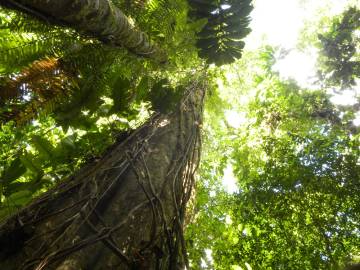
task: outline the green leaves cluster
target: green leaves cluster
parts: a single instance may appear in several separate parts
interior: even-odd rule
[[[319,71],[320,79],[330,86],[338,86],[342,88],[352,87],[356,84],[355,80],[360,78],[360,38],[357,33],[360,29],[360,10],[356,7],[349,7],[346,11],[337,18],[333,20],[327,32],[318,35],[321,45],[320,69]]]
[[[18,72],[32,62],[43,58],[46,56],[53,55],[57,56],[65,50],[69,50],[72,46],[75,43],[79,40],[79,36],[71,29],[61,28],[48,25],[38,21],[24,14],[21,16],[15,12],[0,7],[0,76]]]
[[[288,95],[273,96],[272,92],[264,103],[258,99],[253,102],[257,109],[253,115],[258,115],[257,120],[248,130],[255,131],[254,138],[257,144],[241,140],[234,151],[234,168],[239,180],[240,190],[235,196],[236,202],[232,211],[235,234],[240,240],[226,250],[237,249],[234,256],[242,259],[243,265],[246,261],[254,268],[269,269],[337,269],[345,262],[350,261],[357,251],[356,243],[360,239],[356,229],[360,221],[357,210],[359,203],[357,196],[360,177],[360,168],[357,162],[359,155],[359,136],[349,137],[349,131],[343,126],[328,119],[313,117],[311,112],[317,109],[317,104],[333,110],[325,95],[321,93],[304,93],[292,90],[286,85]],[[227,252],[219,251],[219,255],[228,259]],[[290,100],[297,99],[297,103]],[[274,92],[274,88],[268,91]]]
[[[98,158],[109,146],[126,136],[128,131],[137,127],[154,111],[168,113],[174,109],[184,90],[179,82],[188,76],[188,69],[192,69],[192,63],[200,64],[193,41],[195,34],[194,26],[188,24],[186,12],[187,6],[186,1],[164,1],[160,0],[147,2],[143,7],[129,13],[141,28],[149,33],[154,40],[162,43],[168,50],[170,62],[165,66],[161,67],[157,64],[133,55],[124,49],[111,47],[67,28],[53,26],[36,20],[28,16],[2,8],[0,10],[0,92],[4,89],[9,78],[17,78],[33,61],[51,58],[60,61],[62,66],[72,78],[76,87],[65,85],[61,87],[72,89],[63,96],[50,102],[47,108],[38,108],[40,113],[36,111],[24,127],[16,127],[12,121],[2,125],[0,135],[0,220],[60,180],[73,173],[83,164]],[[0,110],[0,114],[12,115],[11,108],[22,108],[35,95],[28,91],[18,91],[31,94],[16,100],[7,101]],[[43,93],[54,91],[46,81],[43,86]],[[123,8],[126,3],[122,0],[113,2]],[[60,71],[53,69],[54,77]],[[19,86],[27,88],[26,84]]]
[[[2,201],[0,205],[0,217],[1,219],[19,207],[22,206],[31,200],[33,196],[53,185],[61,176],[72,172],[73,168],[64,162],[70,158],[76,156],[76,151],[80,149],[75,144],[76,139],[75,135],[64,136],[59,130],[49,131],[50,138],[55,139],[57,136],[59,142],[54,147],[54,143],[37,134],[35,130],[29,132],[27,135],[28,140],[17,143],[16,148],[14,144],[19,138],[24,139],[22,135],[14,131],[9,127],[4,126],[1,132],[0,143],[8,146],[1,149],[1,167],[0,188]],[[10,133],[16,134],[15,138],[9,137]],[[4,157],[10,154],[5,160]]]
[[[310,91],[301,89],[293,82],[283,82],[269,68],[269,56],[273,52],[268,48],[261,54],[248,54],[234,66],[228,69],[227,84],[222,84],[222,99],[232,101],[232,107],[224,108],[237,112],[240,117],[244,118],[239,126],[233,127],[231,120],[208,118],[210,131],[206,131],[205,137],[212,136],[211,141],[205,141],[205,148],[210,148],[212,153],[204,153],[198,197],[194,215],[194,225],[190,225],[187,232],[193,269],[261,269],[340,269],[348,262],[357,260],[360,222],[359,209],[360,164],[360,139],[358,131],[352,129],[353,112],[336,108],[330,101],[329,96],[322,91]],[[238,184],[238,190],[234,193],[226,193],[222,183],[228,169],[232,169]],[[256,72],[250,79],[245,74]],[[211,259],[207,254],[211,251]]]

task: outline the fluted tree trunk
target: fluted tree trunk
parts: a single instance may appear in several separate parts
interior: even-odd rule
[[[49,191],[2,224],[0,228],[0,269],[69,269],[184,269],[187,262],[183,231],[186,204],[190,196],[194,181],[194,173],[199,162],[200,148],[199,128],[202,117],[202,108],[205,86],[200,81],[194,81],[188,90],[178,108],[171,114],[163,115],[157,114],[135,131],[123,142],[113,146],[98,162],[87,166],[75,175]]]
[[[114,46],[124,47],[138,55],[154,59],[159,62],[165,62],[167,57],[164,51],[159,48],[156,44],[152,43],[146,35],[132,24],[123,12],[107,0],[15,0],[0,0],[0,5],[20,10],[28,13],[40,19],[49,21],[56,24],[66,25],[91,35],[104,42],[112,44]]]

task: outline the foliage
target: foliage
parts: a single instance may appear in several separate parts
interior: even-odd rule
[[[1,218],[7,215],[66,176],[71,174],[87,161],[95,159],[116,141],[124,138],[129,130],[136,128],[154,111],[171,111],[184,89],[176,85],[188,77],[188,68],[198,64],[201,69],[201,62],[196,56],[196,49],[189,40],[194,40],[196,27],[187,23],[186,1],[164,1],[160,0],[146,3],[130,14],[137,23],[147,31],[155,41],[161,42],[168,51],[170,62],[164,67],[145,59],[133,55],[125,50],[101,44],[92,38],[79,34],[68,28],[53,26],[39,21],[27,15],[12,11],[4,8],[0,8],[0,52],[0,117],[2,124],[0,136],[1,144],[0,151],[1,161],[0,165],[1,185],[0,204]],[[122,9],[127,4],[122,1],[113,1]],[[163,21],[164,16],[173,19]]]
[[[360,179],[359,153],[359,134],[352,131],[349,126],[354,116],[351,111],[343,112],[329,101],[329,96],[322,91],[308,91],[301,89],[293,82],[282,82],[269,68],[272,51],[265,47],[262,54],[247,54],[239,63],[226,70],[233,72],[234,76],[227,75],[228,88],[223,83],[222,98],[232,101],[232,110],[236,110],[239,116],[244,118],[242,124],[234,128],[230,122],[208,118],[212,131],[210,140],[205,142],[204,148],[210,150],[204,154],[201,170],[202,181],[197,190],[198,201],[195,209],[193,225],[189,226],[187,232],[193,269],[262,269],[339,269],[344,264],[354,259],[358,252],[360,218],[358,209],[360,201],[358,196]],[[225,171],[232,168],[238,183],[238,190],[234,193],[226,193],[220,179],[228,176]],[[255,74],[249,79],[244,75],[250,73]],[[235,88],[238,93],[234,99]],[[219,159],[213,156],[223,156]]]
[[[250,21],[249,14],[252,10],[251,0],[233,1],[226,0],[218,1],[194,0],[188,0],[191,8],[190,16],[195,20],[207,19],[207,21],[205,25],[199,33],[196,45],[200,49],[199,54],[200,57],[206,59],[209,64],[214,63],[218,66],[231,63],[237,59],[241,58],[243,49],[245,44],[241,39],[245,38],[251,31],[248,27]]]
[[[294,82],[283,82],[272,72],[275,50],[267,45],[255,52],[245,52],[242,60],[244,44],[243,39],[249,32],[249,13],[252,9],[250,1],[158,0],[113,0],[114,4],[126,12],[139,28],[164,47],[169,55],[169,62],[163,66],[135,56],[122,49],[112,47],[65,27],[56,27],[35,20],[26,15],[0,8],[0,119],[2,123],[0,134],[0,219],[4,218],[88,162],[98,158],[114,143],[123,139],[153,112],[167,113],[174,109],[184,91],[182,85],[188,85],[194,73],[206,67],[209,84],[203,128],[203,157],[195,194],[189,206],[186,233],[192,269],[333,269],[337,269],[347,262],[355,259],[358,252],[360,219],[359,182],[359,130],[352,123],[356,111],[335,107],[324,92],[300,89]],[[354,31],[358,26],[358,11],[353,8],[333,22],[330,31],[319,36],[323,43],[322,74],[326,83],[345,87],[354,85],[358,61]],[[238,190],[234,193],[228,193],[220,181],[232,168],[238,183]],[[227,116],[233,112],[241,120],[237,126]],[[219,66],[233,62],[231,66],[209,67],[212,62]]]
[[[360,49],[359,45],[360,39],[357,33],[360,29],[360,10],[355,7],[350,7],[339,16],[333,20],[327,32],[319,34],[318,37],[321,43],[321,51],[319,76],[322,81],[331,86],[340,86],[341,88],[352,87],[356,84],[355,79],[360,78]]]

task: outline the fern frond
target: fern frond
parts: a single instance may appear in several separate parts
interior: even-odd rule
[[[17,74],[10,76],[2,82],[0,90],[0,103],[7,104],[8,109],[4,112],[1,118],[3,122],[14,120],[19,126],[36,117],[39,111],[44,111],[45,108],[54,108],[54,104],[58,104],[60,98],[66,95],[70,95],[71,91],[76,85],[76,81],[72,72],[64,65],[60,59],[52,58],[45,58],[34,63]],[[47,109],[46,112],[51,112]]]
[[[149,0],[144,2],[144,7],[140,11],[136,9],[134,10],[128,9],[129,14],[136,20],[137,24],[142,29],[146,32],[155,40],[159,39],[163,42],[165,40],[169,40],[173,37],[175,24],[176,24],[176,17],[179,13],[183,11],[182,7],[177,0]],[[165,21],[164,18],[168,18]]]
[[[42,95],[42,87],[39,87],[39,82],[43,82],[49,79],[48,76],[53,77],[59,64],[56,58],[47,58],[39,61],[36,61],[31,65],[23,70],[20,74],[16,74],[11,76],[5,81],[0,89],[0,103],[4,103],[16,99],[22,99],[28,92],[32,91],[36,92],[40,95]]]
[[[56,27],[41,23],[36,20],[32,19],[25,15],[24,16],[20,16],[12,11],[7,9],[0,8],[0,74],[4,75],[8,75],[15,72],[18,72],[33,62],[39,59],[42,59],[48,56],[60,56],[62,52],[78,41],[79,37],[73,31],[63,28]]]

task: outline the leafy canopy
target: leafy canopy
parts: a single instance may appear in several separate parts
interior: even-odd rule
[[[130,54],[126,50],[103,45],[98,41],[67,28],[52,26],[6,9],[0,9],[0,120],[2,124],[0,134],[0,219],[7,216],[91,160],[96,159],[113,143],[126,137],[129,131],[137,127],[153,112],[167,113],[175,106],[192,74],[207,67],[209,86],[205,115],[203,157],[195,197],[189,205],[188,226],[186,231],[192,269],[308,269],[337,269],[347,262],[358,259],[360,234],[359,167],[359,131],[352,123],[356,111],[334,107],[325,92],[300,89],[294,82],[282,81],[272,70],[274,48],[264,47],[254,52],[245,52],[243,39],[249,32],[249,14],[252,9],[251,1],[156,0],[146,1],[113,0],[135,23],[155,41],[162,44],[170,57],[165,67]],[[353,34],[357,26],[357,10],[351,9],[340,19],[336,19],[328,33],[322,33],[325,81],[342,86],[354,84],[357,62],[356,38]],[[221,181],[228,170],[232,170],[239,186],[236,193],[226,193]],[[235,128],[227,116],[230,111],[242,120]],[[212,63],[219,65],[234,63],[220,68],[208,67]],[[234,61],[243,54],[242,60]]]
[[[321,79],[329,86],[338,86],[341,88],[345,88],[354,87],[356,84],[356,79],[360,78],[360,59],[359,50],[360,38],[358,34],[360,30],[360,10],[356,7],[350,7],[342,14],[333,20],[327,32],[319,34],[318,37],[321,43],[320,66],[319,74]]]
[[[154,111],[166,113],[174,108],[183,91],[182,85],[186,85],[194,66],[202,67],[202,61],[196,57],[197,52],[193,42],[198,26],[187,21],[187,3],[183,1],[159,1],[135,2],[130,4],[126,1],[113,1],[117,6],[128,13],[132,20],[156,42],[160,43],[167,51],[169,62],[165,66],[129,53],[126,49],[105,45],[93,38],[80,34],[69,28],[54,26],[35,19],[30,16],[0,7],[0,120],[2,127],[0,133],[0,173],[1,177],[0,202],[0,219],[4,218],[36,196],[72,173],[84,164],[98,157],[115,142],[124,138],[130,130],[136,128]]]
[[[358,228],[360,224],[359,207],[360,166],[359,161],[359,130],[352,128],[353,112],[335,107],[329,100],[330,96],[321,91],[300,89],[294,82],[281,81],[279,77],[271,71],[272,59],[274,52],[270,47],[264,47],[262,52],[248,53],[235,65],[227,69],[227,76],[224,81],[218,81],[222,88],[220,98],[228,102],[228,107],[222,108],[223,114],[221,118],[210,115],[205,118],[208,122],[201,173],[202,181],[198,184],[197,193],[198,199],[194,208],[194,222],[187,230],[193,269],[261,269],[342,269],[343,265],[357,258],[360,236]],[[221,180],[229,177],[228,169],[232,170],[239,186],[235,193],[226,193]],[[232,122],[223,117],[230,111],[235,112],[243,121],[234,127]],[[253,74],[250,79],[246,74]],[[215,101],[219,97],[212,97]]]

